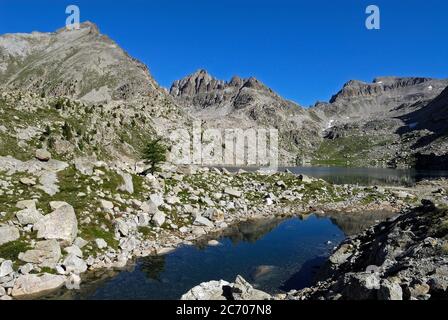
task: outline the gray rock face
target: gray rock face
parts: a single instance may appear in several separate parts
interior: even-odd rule
[[[162,205],[164,203],[163,196],[160,194],[151,194],[150,196],[150,200],[152,203],[153,204],[158,207]]]
[[[23,200],[18,202],[17,201],[16,207],[19,209],[36,209],[36,204],[37,200]]]
[[[9,226],[4,226],[0,225],[0,245],[13,241],[18,240],[20,236],[19,230],[17,228]]]
[[[243,79],[235,77],[229,82],[218,80],[209,75],[206,70],[200,70],[195,73],[183,79],[174,82],[170,90],[170,94],[175,97],[181,98],[197,107],[202,108],[213,107],[216,105],[228,104],[234,108],[246,107],[247,102],[251,101],[250,89],[263,95],[274,96],[273,91],[268,88],[255,78]]]
[[[378,299],[381,300],[403,300],[403,291],[401,287],[398,283],[394,283],[387,280],[386,280],[381,283],[380,291],[379,289],[378,295]]]
[[[158,227],[160,227],[164,224],[166,219],[166,215],[162,212],[158,211],[152,218],[152,222]]]
[[[193,288],[182,296],[181,300],[226,300],[223,291],[223,287],[231,285],[227,282],[222,280],[220,281],[212,281],[201,284]]]
[[[86,272],[88,267],[85,261],[79,257],[74,254],[70,254],[64,259],[63,263],[63,267],[64,266],[67,273],[71,273],[80,274]]]
[[[52,210],[56,210],[66,205],[68,203],[61,201],[50,201],[49,205]]]
[[[260,290],[254,289],[245,279],[240,276],[237,276],[232,289],[233,297],[236,300],[268,300],[272,298],[271,295],[268,294]]]
[[[65,278],[64,276],[48,274],[38,275],[31,274],[27,275],[23,275],[17,279],[12,290],[12,297],[20,297],[33,295],[57,289],[63,286],[65,282]]]
[[[262,291],[255,289],[245,280],[240,276],[237,277],[234,283],[229,283],[223,280],[206,282],[199,285],[193,288],[181,297],[181,300],[244,300],[249,301],[268,300],[272,299],[272,296]]]
[[[22,266],[19,269],[19,271],[22,275],[26,275],[30,273],[34,268],[33,264],[31,263],[26,263],[26,264]]]
[[[133,194],[134,192],[134,187],[132,177],[129,173],[125,173],[121,172],[119,173],[122,177],[124,182],[118,189],[121,191],[126,192],[130,194]]]
[[[257,127],[271,127],[280,128],[280,137],[289,143],[293,150],[287,150],[281,146],[281,154],[286,158],[292,158],[292,153],[297,153],[302,148],[309,148],[315,141],[319,141],[319,137],[324,121],[304,109],[295,103],[282,98],[261,82],[254,78],[243,79],[235,76],[228,82],[216,79],[203,70],[199,71],[183,79],[173,83],[170,92],[177,102],[198,117],[205,120],[209,128],[240,128],[245,129]]]
[[[201,216],[197,216],[194,222],[194,225],[203,226],[212,227],[214,226],[213,222],[212,222],[206,218]]]
[[[80,290],[81,278],[79,275],[75,274],[70,274],[65,284],[66,288],[70,290]]]
[[[242,192],[241,191],[230,188],[226,188],[224,191],[224,193],[233,197],[240,198],[242,196]]]
[[[3,277],[7,276],[14,272],[13,267],[13,262],[10,260],[5,260],[7,261],[3,261],[0,265],[0,278]]]
[[[85,247],[88,243],[89,242],[80,237],[77,237],[74,242],[73,244],[77,246],[77,247],[81,249]]]
[[[138,221],[138,225],[144,227],[148,226],[151,220],[150,215],[147,213],[142,213],[137,216]]]
[[[105,200],[100,200],[101,205],[104,210],[107,211],[112,211],[114,207],[114,205],[111,201]]]
[[[225,215],[223,211],[216,209],[211,209],[208,213],[207,217],[208,216],[213,222],[221,222],[225,220]]]
[[[98,248],[101,249],[107,248],[108,245],[107,244],[105,240],[100,238],[99,238],[95,240],[95,242]]]
[[[93,175],[94,165],[96,161],[96,159],[92,157],[83,157],[79,158],[74,158],[74,163],[75,167],[81,174],[89,176]]]
[[[78,229],[78,224],[75,212],[72,206],[67,204],[47,215],[39,221],[34,225],[34,229],[37,230],[37,238],[51,239],[62,240],[67,242],[71,244],[75,239],[77,235]]]
[[[64,248],[64,250],[67,254],[72,255],[74,255],[78,257],[82,257],[83,255],[82,250],[78,247],[75,245],[74,245]]]
[[[127,223],[122,219],[117,219],[115,222],[115,227],[117,232],[123,236],[125,237],[126,236],[129,234],[129,227]]]
[[[23,225],[34,224],[40,220],[44,217],[38,210],[34,209],[25,209],[16,213],[16,217],[20,224]]]
[[[158,205],[157,205],[152,201],[150,200],[143,203],[140,208],[144,213],[151,214],[155,214],[158,210]]]
[[[35,155],[36,159],[40,160],[45,162],[50,160],[51,158],[51,153],[46,150],[42,149],[38,149],[37,151],[36,149],[36,153]]]
[[[19,254],[19,259],[25,262],[36,264],[42,267],[48,267],[53,268],[57,263],[62,256],[60,247],[59,243],[55,240],[49,240],[45,241],[41,241],[36,244],[35,248]]]
[[[343,295],[346,299],[351,300],[369,300],[376,299],[378,291],[380,288],[380,278],[378,275],[370,273],[360,273],[358,274],[349,274],[344,278],[342,286],[343,288]]]
[[[27,178],[25,177],[20,179],[20,183],[26,186],[32,186],[36,185],[36,179],[32,178]]]
[[[39,180],[40,185],[37,187],[39,188],[48,194],[48,195],[53,196],[59,192],[58,180],[57,175],[55,172],[51,171],[44,171],[40,173]]]
[[[372,139],[372,147],[367,157],[361,156],[363,149],[353,149],[351,156],[358,166],[371,166],[368,162],[374,160],[385,162],[392,166],[409,165],[414,161],[426,163],[427,159],[419,161],[420,153],[428,155],[433,153],[439,156],[447,153],[448,145],[442,140],[424,138],[433,133],[437,136],[442,136],[447,129],[446,120],[448,116],[448,80],[413,77],[406,78],[390,77],[377,78],[371,83],[353,80],[346,83],[343,88],[327,103],[318,103],[312,108],[304,109],[281,98],[254,78],[244,79],[235,77],[229,82],[215,79],[204,70],[199,71],[173,83],[170,93],[178,102],[199,117],[207,121],[210,127],[244,127],[268,125],[280,129],[280,156],[283,161],[293,161],[288,154],[294,149],[299,156],[295,160],[306,163],[311,160],[332,160],[332,154],[315,154],[321,144],[336,141],[344,143],[341,138],[350,136],[361,139]],[[397,142],[395,144],[387,143],[381,144],[381,139]],[[304,153],[304,148],[310,152]],[[444,162],[440,159],[438,165]]]

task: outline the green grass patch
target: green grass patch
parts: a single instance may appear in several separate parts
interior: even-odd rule
[[[119,242],[115,239],[112,231],[106,231],[96,225],[83,225],[85,226],[81,226],[80,231],[81,237],[88,241],[93,241],[96,239],[101,238],[105,240],[108,245],[114,249],[118,249]]]
[[[31,249],[30,245],[28,243],[21,239],[14,241],[4,244],[0,246],[0,257],[6,260],[10,260],[14,262],[16,262],[20,253]]]

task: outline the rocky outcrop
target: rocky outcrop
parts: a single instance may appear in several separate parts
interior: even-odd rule
[[[424,206],[394,218],[369,229],[357,236],[347,240],[335,251],[321,271],[316,286],[288,294],[288,299],[309,300],[327,299],[358,300],[413,300],[446,299],[448,295],[448,267],[447,235],[448,211],[444,209],[437,209],[430,201],[424,201]]]
[[[186,293],[181,297],[181,300],[226,300],[226,297],[224,295],[224,291],[227,291],[226,288],[230,288],[230,283],[226,281],[220,280],[222,281],[212,281],[201,284],[193,288]]]
[[[234,283],[229,283],[223,280],[206,282],[199,285],[193,288],[181,297],[181,300],[248,300],[252,301],[259,300],[269,300],[273,298],[272,296],[260,290],[253,288],[245,279],[238,275]]]
[[[24,209],[16,213],[16,217],[18,221],[21,225],[25,225],[34,224],[36,223],[43,218],[43,216],[39,211],[34,208],[29,208],[31,209]]]
[[[20,236],[19,230],[16,228],[11,226],[1,225],[0,226],[0,245],[5,244],[9,242],[17,240]]]
[[[132,194],[134,193],[134,188],[132,176],[128,173],[119,172],[119,173],[122,178],[124,183],[120,186],[119,185],[119,190],[122,191]]]
[[[70,244],[74,241],[77,235],[78,229],[78,223],[76,215],[74,210],[72,206],[68,204],[65,204],[46,216],[42,219],[37,222],[34,226],[34,230],[37,230],[37,238],[43,238],[48,240],[52,239],[64,241]]]
[[[63,286],[66,280],[64,276],[48,274],[44,274],[40,275],[32,274],[20,277],[16,282],[12,290],[12,296],[18,298],[25,296],[30,296],[32,295],[45,293],[45,292],[57,289]]]
[[[446,95],[443,91],[448,85],[448,80],[414,77],[403,78],[397,77],[378,77],[371,83],[354,80],[349,81],[328,103],[317,103],[314,107],[306,109],[283,99],[255,78],[243,79],[235,77],[229,82],[215,79],[203,69],[173,84],[170,93],[182,105],[199,117],[205,120],[210,127],[232,127],[269,126],[280,130],[280,154],[282,162],[292,161],[300,164],[312,161],[318,163],[335,163],[361,167],[372,166],[415,166],[417,153],[443,155],[448,152],[448,146],[444,135],[446,135]]]
[[[18,258],[22,261],[30,263],[33,263],[42,267],[54,268],[60,259],[62,255],[61,250],[59,243],[55,240],[49,240],[45,241],[41,241],[36,244],[35,248],[19,254]]]
[[[425,85],[425,88],[435,84],[430,91],[436,89],[440,90],[440,85],[444,85],[439,81],[429,78],[410,77],[406,78],[392,77],[381,77],[374,79],[373,83],[369,83],[353,80],[348,82],[344,85],[343,89],[331,98],[330,103],[338,103],[349,102],[354,99],[365,98],[374,98],[383,95],[387,96],[389,95],[400,96],[403,100],[408,95],[419,93],[423,94],[425,90],[421,90]]]
[[[214,107],[219,106],[234,109],[247,108],[251,102],[255,102],[257,99],[256,95],[262,95],[269,96],[280,99],[274,92],[263,84],[258,80],[254,78],[244,79],[235,76],[228,82],[214,78],[205,70],[198,70],[197,72],[181,80],[178,80],[173,83],[170,90],[171,95],[179,99],[179,101],[190,104],[199,109],[205,109],[209,107]]]
[[[308,112],[296,103],[283,99],[259,80],[253,77],[246,79],[235,76],[229,81],[218,80],[204,70],[200,70],[184,79],[173,82],[170,92],[171,96],[188,112],[205,121],[204,125],[211,128],[236,128],[247,129],[257,127],[279,129],[281,156],[283,162],[295,163],[297,154],[307,149],[320,138],[322,120],[317,116]]]

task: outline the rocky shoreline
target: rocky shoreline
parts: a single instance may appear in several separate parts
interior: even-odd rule
[[[259,172],[249,173],[242,170],[236,173],[230,173],[225,169],[165,166],[162,172],[154,175],[141,175],[143,169],[138,166],[120,166],[86,158],[78,158],[72,162],[54,161],[46,150],[36,150],[36,158],[25,162],[9,157],[0,157],[0,195],[2,202],[0,217],[0,275],[1,299],[28,298],[64,286],[75,289],[81,284],[81,275],[88,271],[106,268],[122,268],[135,257],[166,254],[180,245],[190,244],[196,240],[224,230],[232,224],[252,219],[278,216],[282,217],[341,210],[383,210],[398,211],[411,206],[419,197],[408,192],[377,187],[362,187],[349,185],[337,186],[324,181],[290,173]]]
[[[350,237],[339,246],[319,270],[315,284],[311,287],[273,295],[257,290],[239,275],[233,284],[223,281],[212,281],[198,285],[182,296],[182,300],[332,300],[415,300],[448,299],[448,209],[444,206],[437,206],[429,200],[423,200],[421,206],[404,212],[364,231],[358,235]]]

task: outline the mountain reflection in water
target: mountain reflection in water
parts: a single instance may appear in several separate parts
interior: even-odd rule
[[[293,218],[285,220],[273,219],[247,221],[231,227],[218,238],[220,246],[206,246],[207,241],[203,241],[194,246],[183,246],[164,256],[141,258],[124,270],[116,271],[109,270],[92,272],[83,277],[82,290],[74,291],[62,289],[43,298],[48,299],[178,299],[185,292],[202,282],[222,279],[232,282],[239,273],[256,287],[271,293],[297,288],[311,284],[317,268],[323,263],[334,248],[349,235],[357,233],[366,227],[390,216],[390,214],[377,212],[352,214],[340,213],[330,213],[326,216],[311,215],[304,218]]]

